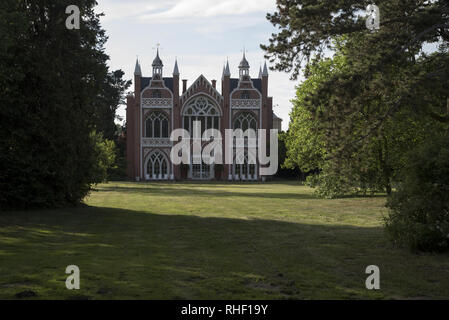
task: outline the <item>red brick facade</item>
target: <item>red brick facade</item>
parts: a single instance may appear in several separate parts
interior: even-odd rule
[[[216,180],[239,180],[248,181],[260,179],[257,166],[245,163],[241,165],[217,165],[195,164],[176,166],[170,162],[170,152],[173,144],[170,140],[170,134],[173,129],[183,128],[191,132],[192,121],[200,121],[205,128],[219,129],[224,139],[226,129],[242,128],[273,129],[272,98],[268,96],[268,71],[266,65],[260,70],[258,79],[252,79],[249,75],[249,64],[244,56],[239,66],[239,78],[231,78],[229,63],[223,69],[221,93],[216,90],[216,80],[210,82],[202,75],[187,88],[187,81],[183,79],[183,90],[180,94],[180,76],[177,61],[171,78],[163,77],[163,64],[158,53],[153,62],[153,77],[143,77],[139,61],[136,62],[134,82],[134,94],[128,96],[126,113],[127,133],[127,149],[128,175],[129,179],[142,181],[153,180],[182,180],[187,179]]]

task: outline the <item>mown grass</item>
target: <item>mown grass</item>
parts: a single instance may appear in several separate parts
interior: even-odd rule
[[[17,293],[31,289],[41,299],[424,299],[449,297],[449,255],[413,254],[406,250],[394,248],[385,237],[382,226],[385,198],[381,196],[366,198],[359,197],[334,200],[316,199],[311,189],[292,183],[251,184],[163,183],[110,183],[101,185],[87,198],[85,207],[68,209],[21,212],[0,212],[0,299],[14,299]],[[365,287],[365,267],[375,264],[381,269],[381,291],[368,291]],[[65,288],[65,268],[69,265],[78,265],[81,271],[81,290],[70,291]]]

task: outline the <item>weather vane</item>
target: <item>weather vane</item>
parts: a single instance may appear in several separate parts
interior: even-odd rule
[[[158,50],[163,50],[163,48],[161,48],[161,44],[159,42],[155,45],[157,46],[152,48],[153,50],[157,49]]]

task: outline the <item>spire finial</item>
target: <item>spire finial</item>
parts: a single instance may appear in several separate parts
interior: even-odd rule
[[[160,45],[161,44],[157,43],[157,54],[152,64],[153,70],[153,77],[156,75],[162,77],[163,73],[163,63],[159,56],[159,49]]]
[[[244,49],[243,52],[243,57],[241,63],[240,61],[239,69],[244,69],[248,70],[250,67],[248,62],[246,58],[246,49]]]
[[[173,74],[175,76],[179,76],[180,74],[177,61],[177,56],[175,59],[175,64]]]
[[[229,60],[227,57],[226,66],[227,67],[225,67],[223,76],[229,76],[231,75],[230,70],[229,64]]]
[[[268,73],[268,69],[266,61],[265,60],[263,71],[262,76],[266,76],[270,75]]]
[[[142,74],[140,64],[138,58],[138,54],[136,57],[136,62],[134,74],[136,76],[141,76]]]
[[[154,60],[153,59],[153,63],[152,66],[155,67],[163,67],[163,64],[161,59],[160,58],[159,53],[160,43],[157,43],[156,47],[157,51],[157,54]]]
[[[159,57],[159,49],[161,49],[162,51],[161,44],[159,42],[155,44],[157,45],[151,49],[155,50],[154,49],[158,50],[157,51],[157,55],[155,56]]]

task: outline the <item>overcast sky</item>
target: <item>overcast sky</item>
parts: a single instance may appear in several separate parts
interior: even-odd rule
[[[160,55],[164,65],[164,76],[168,77],[172,75],[175,58],[177,57],[182,80],[188,78],[188,86],[202,74],[210,81],[214,79],[221,80],[223,64],[228,57],[229,59],[232,77],[238,77],[238,65],[242,57],[243,47],[247,49],[247,58],[251,67],[250,72],[252,77],[258,77],[259,66],[264,62],[263,52],[258,45],[268,43],[269,36],[276,30],[266,19],[266,13],[275,11],[275,0],[106,0],[98,0],[97,11],[105,14],[101,21],[109,37],[106,50],[111,59],[109,63],[112,69],[122,69],[126,74],[126,78],[132,79],[136,58],[138,54],[144,76],[151,76],[151,64],[156,52],[156,45],[160,42],[161,50]],[[269,86],[269,95],[273,97],[274,112],[283,119],[283,129],[287,130],[291,106],[290,100],[295,96],[295,87],[300,81],[289,81],[290,74],[270,71]],[[125,109],[121,108],[119,112],[121,116],[125,116]],[[221,87],[221,82],[217,81],[217,85]]]

